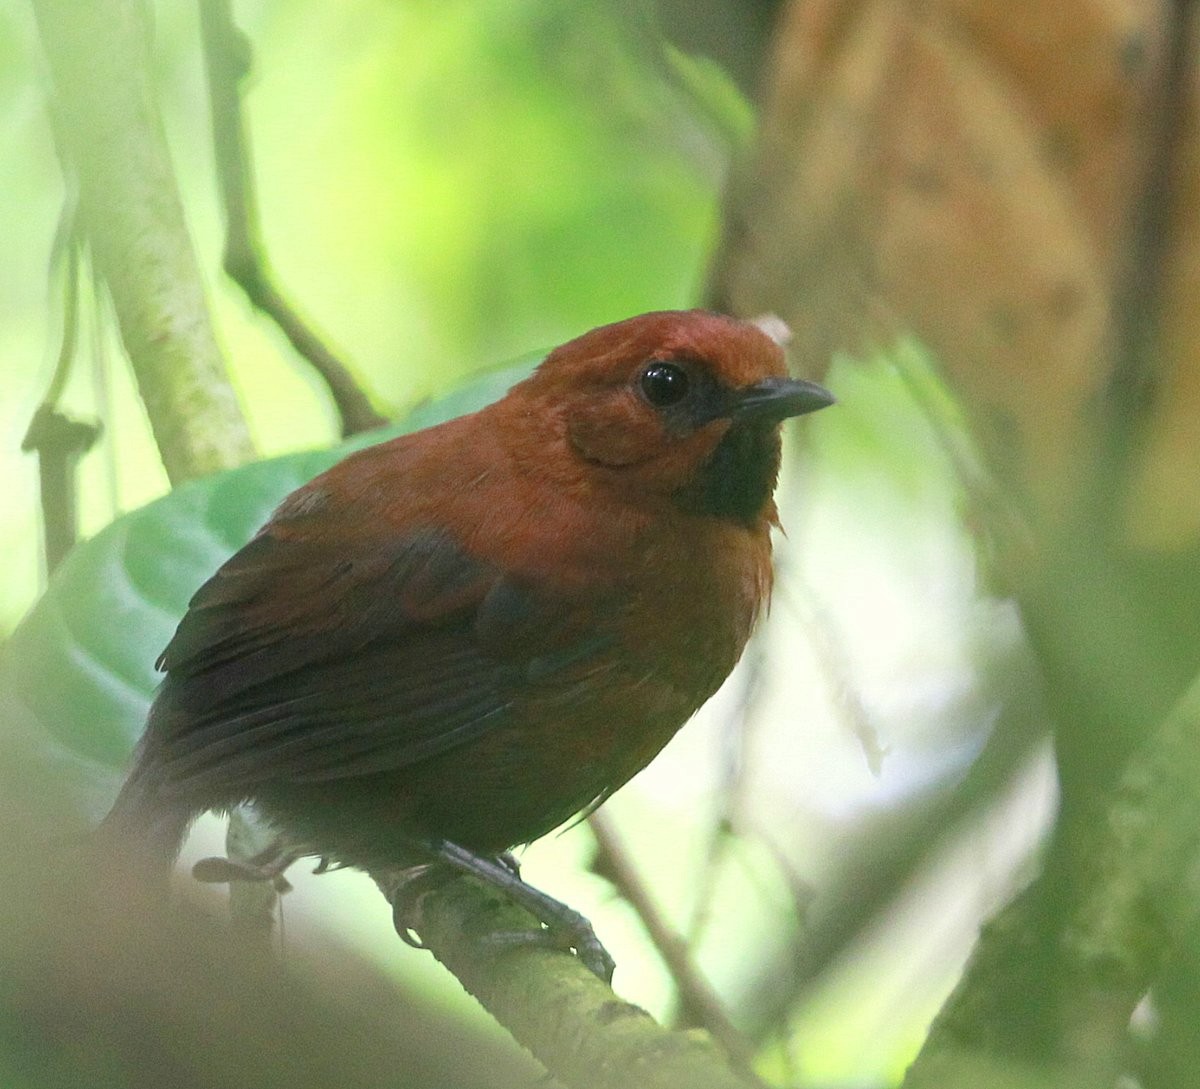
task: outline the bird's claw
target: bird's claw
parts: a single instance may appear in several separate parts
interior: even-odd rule
[[[558,943],[558,947],[573,950],[581,963],[605,983],[611,985],[615,967],[614,960],[597,936],[591,923],[583,914],[559,904],[563,911],[547,923],[546,933],[552,942]]]
[[[454,876],[442,863],[425,863],[407,868],[396,876],[390,890],[393,913],[393,925],[399,937],[409,946],[419,949],[428,948],[419,936],[421,920],[421,902],[426,894],[440,886]]]
[[[604,983],[610,986],[615,969],[615,961],[597,937],[591,925],[584,917],[580,916],[578,923],[572,926],[553,924],[545,926],[541,930],[495,931],[483,935],[479,940],[480,944],[495,950],[534,946],[574,953],[581,963]]]
[[[514,877],[520,879],[521,871],[521,864],[513,852],[509,851],[505,851],[496,856],[496,861],[502,865],[510,871]]]
[[[595,933],[589,921],[580,916],[581,925],[567,935],[576,955],[584,966],[607,985],[611,986],[615,969],[615,961]]]

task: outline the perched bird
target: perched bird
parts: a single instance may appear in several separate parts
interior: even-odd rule
[[[497,857],[598,804],[647,764],[719,686],[737,662],[772,589],[771,539],[782,420],[832,403],[821,386],[787,377],[782,349],[756,326],[702,311],[651,313],[593,330],[553,351],[532,376],[477,413],[357,452],[287,497],[262,529],[200,588],[157,665],[165,672],[130,774],[102,829],[166,872],[197,814],[249,802],[296,852],[374,871],[436,858],[506,884]],[[553,926],[552,900],[535,891],[523,901]],[[507,884],[520,900],[523,884],[513,875]]]

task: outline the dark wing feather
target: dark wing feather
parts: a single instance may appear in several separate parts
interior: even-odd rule
[[[163,773],[165,789],[203,798],[231,798],[267,781],[313,782],[391,771],[465,743],[505,720],[513,683],[529,678],[547,659],[573,662],[591,653],[595,642],[570,639],[565,626],[495,570],[469,557],[442,532],[422,532],[357,546],[271,531],[270,525],[199,590],[160,662],[168,673],[150,716],[153,758]]]

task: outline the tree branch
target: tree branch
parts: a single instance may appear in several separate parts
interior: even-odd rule
[[[734,1073],[706,1032],[672,1032],[662,1027],[642,1009],[620,999],[573,955],[528,944],[505,949],[488,945],[488,935],[538,930],[536,919],[473,879],[457,878],[422,897],[419,934],[423,942],[489,1012],[559,1080],[576,1089],[747,1089],[747,1083]],[[388,879],[375,875],[383,889]]]
[[[96,267],[106,283],[163,462],[172,483],[235,466],[253,457],[254,450],[216,343],[165,140],[149,63],[149,28],[146,7],[137,0],[34,0],[34,7],[54,83],[54,106],[63,167],[78,174],[81,222],[91,245]]]
[[[63,170],[76,173],[79,190],[79,225],[91,244],[95,268],[107,285],[158,448],[172,485],[252,460],[255,453],[216,341],[165,138],[151,72],[149,12],[140,0],[104,0],[80,4],[74,0],[35,0],[34,7],[54,80],[54,104]],[[274,891],[240,886],[231,892],[231,913],[243,923],[269,917],[275,905]]]
[[[1121,489],[1112,487],[1113,475],[1125,471],[1132,441],[1143,424],[1159,383],[1160,323],[1163,291],[1173,240],[1170,232],[1178,211],[1176,207],[1183,170],[1189,169],[1185,149],[1192,88],[1195,79],[1197,0],[1171,0],[1167,5],[1166,53],[1160,78],[1153,90],[1144,125],[1142,175],[1133,206],[1126,253],[1117,273],[1114,294],[1114,361],[1107,391],[1107,461],[1099,460],[1093,496],[1097,529],[1114,522],[1112,511],[1121,498]]]
[[[22,451],[35,453],[38,459],[45,562],[47,573],[53,572],[76,542],[78,534],[78,516],[76,492],[76,470],[78,462],[92,447],[102,432],[99,422],[75,420],[58,408],[77,353],[79,310],[80,247],[75,232],[75,208],[73,200],[67,200],[61,217],[55,249],[55,264],[61,256],[63,284],[63,311],[61,337],[55,367],[43,401],[35,411],[21,445]]]
[[[39,464],[40,497],[43,519],[45,562],[48,573],[55,570],[77,540],[77,509],[75,485],[75,472],[78,459],[90,449],[100,434],[100,427],[97,423],[72,419],[48,403],[43,403],[35,412],[22,443],[22,451],[37,453]]]

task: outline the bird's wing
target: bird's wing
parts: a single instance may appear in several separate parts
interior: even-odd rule
[[[199,590],[159,664],[168,673],[150,718],[155,756],[171,789],[202,795],[249,790],[265,781],[322,781],[394,770],[461,744],[502,723],[509,710],[511,685],[543,676],[592,653],[596,641],[572,635],[562,607],[536,600],[494,569],[468,556],[443,532],[427,531],[355,545],[276,533],[269,526]]]

